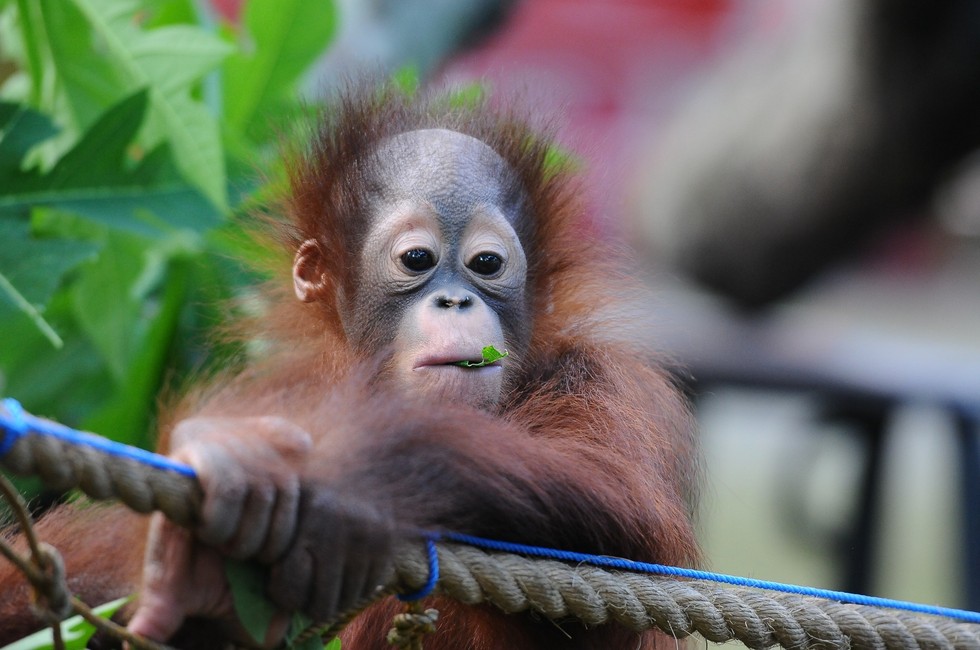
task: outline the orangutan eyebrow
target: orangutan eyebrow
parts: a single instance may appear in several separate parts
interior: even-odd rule
[[[482,348],[482,358],[479,362],[466,360],[456,362],[452,365],[457,365],[463,367],[481,367],[493,364],[493,363],[510,355],[508,351],[498,351],[493,345]]]

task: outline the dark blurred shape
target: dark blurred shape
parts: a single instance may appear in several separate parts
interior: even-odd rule
[[[341,30],[336,41],[321,62],[318,77],[331,84],[354,72],[367,70],[393,73],[406,66],[414,67],[423,81],[450,55],[473,46],[502,25],[517,0],[336,0],[341,14]]]
[[[980,144],[980,4],[974,0],[913,1],[909,0],[838,0],[813,3],[814,15],[805,16],[779,40],[756,44],[716,74],[664,134],[652,172],[646,166],[638,193],[637,234],[656,256],[744,306],[755,307],[776,300],[801,285],[821,268],[860,248],[885,227],[916,216],[950,167]]]

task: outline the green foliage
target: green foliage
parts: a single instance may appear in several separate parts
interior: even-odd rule
[[[234,560],[226,559],[224,565],[225,573],[231,591],[235,609],[247,632],[256,643],[262,645],[272,620],[277,611],[273,604],[264,596],[264,589],[267,582],[266,572],[257,564]]]
[[[20,54],[28,81],[27,98],[33,106],[51,115],[66,129],[64,141],[53,143],[43,154],[47,160],[56,157],[61,147],[90,126],[108,107],[140,90],[147,90],[149,106],[139,142],[142,147],[149,150],[165,142],[172,148],[175,163],[186,179],[220,209],[226,209],[225,166],[216,118],[194,94],[196,84],[231,52],[230,46],[216,37],[192,25],[168,25],[147,29],[140,19],[145,5],[137,0],[64,0],[57,2],[33,3],[20,0],[16,20],[21,28],[23,52],[10,52],[15,58]]]
[[[254,563],[231,560],[225,560],[225,572],[232,594],[235,609],[246,630],[258,646],[263,642],[277,609],[263,593],[267,582],[266,571],[260,566]],[[296,639],[313,624],[312,620],[300,613],[293,613],[282,647],[289,650],[340,650],[340,639],[334,639],[324,646],[318,637],[314,635],[302,641]]]
[[[95,627],[80,616],[73,616],[61,622],[61,632],[65,650],[84,650],[88,641],[96,631]],[[52,633],[50,628],[46,628],[9,645],[5,646],[2,650],[53,650],[54,646]],[[94,613],[103,618],[109,619],[115,612],[129,601],[130,597],[124,597],[94,608]]]
[[[212,25],[197,0],[0,0],[0,391],[17,397],[31,411],[132,444],[147,445],[156,396],[165,382],[196,371],[217,352],[208,344],[208,331],[223,319],[223,306],[255,279],[230,260],[265,254],[241,236],[234,217],[263,202],[269,192],[255,183],[254,168],[274,180],[282,175],[267,162],[287,121],[302,118],[305,108],[298,98],[304,73],[330,42],[336,27],[336,10],[330,0],[246,0],[241,25]],[[230,565],[228,573],[242,619],[256,638],[262,638],[274,612],[261,594],[261,575]],[[74,621],[65,633],[69,648],[82,648],[92,630]],[[51,648],[50,634],[39,633],[11,647]],[[304,629],[310,621],[296,620],[293,628]]]
[[[58,335],[44,319],[35,305],[46,304],[51,298],[64,276],[84,260],[93,256],[98,248],[89,243],[60,240],[37,240],[31,237],[29,224],[25,222],[0,220],[0,241],[4,242],[0,249],[0,296],[7,299],[14,307],[22,311],[48,340],[58,348],[64,344]],[[40,266],[46,271],[40,274],[35,271]],[[4,312],[0,306],[0,316]]]
[[[296,80],[322,50],[325,42],[334,34],[336,26],[336,10],[331,2],[311,2],[307,0],[278,0],[278,2],[250,2],[244,9],[244,29],[233,35],[239,43],[238,51],[225,63],[226,73],[223,78],[225,117],[227,126],[257,140],[268,136],[273,123],[271,115],[291,114],[290,104],[295,111]]]
[[[244,4],[242,26],[216,25],[197,0],[0,0],[0,333],[0,387],[32,411],[133,444],[147,444],[156,396],[165,381],[176,382],[216,357],[207,332],[224,319],[223,309],[255,279],[230,259],[262,254],[240,236],[236,218],[269,194],[255,183],[255,169],[274,179],[282,175],[267,161],[283,129],[269,115],[292,121],[305,114],[298,92],[306,69],[327,46],[335,29],[336,13],[332,1],[249,0]]]
[[[341,645],[340,638],[334,638],[325,645],[319,637],[314,634],[302,641],[297,640],[300,635],[313,625],[313,621],[308,617],[296,612],[290,622],[284,645],[287,650],[340,650]]]
[[[126,151],[144,120],[148,104],[148,92],[140,91],[108,108],[49,171],[13,169],[0,178],[4,188],[0,194],[0,215],[28,217],[33,208],[44,205],[62,208],[113,227],[155,236],[165,229],[182,228],[205,231],[219,224],[222,216],[181,179],[170,166],[167,147],[161,146],[138,161],[133,161]],[[36,140],[36,134],[28,134],[25,139]]]

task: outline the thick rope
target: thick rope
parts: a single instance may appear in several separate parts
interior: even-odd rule
[[[466,545],[440,542],[438,549],[441,572],[438,591],[465,604],[492,603],[508,613],[535,611],[555,620],[575,618],[590,626],[613,622],[638,631],[655,628],[680,639],[695,633],[713,642],[740,641],[751,649],[762,649],[780,645],[791,650],[820,648],[893,650],[921,648],[980,649],[980,626],[945,619],[858,605],[844,605],[831,601],[792,594],[762,592],[754,589],[724,587],[712,582],[669,578],[580,566],[498,552],[489,552]],[[396,558],[397,578],[401,589],[417,589],[428,580],[429,566],[423,544],[405,544]]]
[[[434,609],[424,609],[417,603],[410,603],[408,612],[396,615],[393,621],[393,626],[385,637],[389,644],[399,648],[406,648],[410,650],[422,650],[422,640],[425,635],[435,633],[439,612]]]
[[[614,622],[638,631],[655,628],[680,639],[695,633],[715,643],[736,640],[755,650],[780,645],[791,650],[827,649],[912,650],[980,650],[980,625],[874,607],[850,605],[805,596],[726,587],[711,582],[661,577],[525,557],[444,542],[438,545],[439,567],[438,592],[466,604],[491,603],[508,613],[533,610],[551,619],[577,618],[588,626]],[[201,500],[200,488],[191,476],[117,456],[101,449],[0,427],[0,449],[8,449],[0,462],[16,474],[36,474],[57,489],[79,488],[94,499],[119,499],[140,513],[158,509],[180,524],[193,521]],[[396,553],[394,592],[418,592],[430,579],[430,564],[424,540],[404,541]]]
[[[22,430],[0,427],[0,463],[10,471],[24,476],[37,475],[50,487],[57,490],[79,488],[91,498],[101,500],[111,499],[121,501],[131,509],[141,513],[160,511],[180,525],[190,526],[194,521],[202,499],[201,489],[194,476],[150,465],[142,458],[133,453],[134,449],[94,435],[78,432],[53,422],[17,413],[26,423]],[[30,435],[27,426],[45,426],[44,435]],[[6,399],[3,405],[8,411],[13,401]],[[90,444],[79,444],[79,437]],[[64,437],[52,435],[63,431]],[[121,455],[117,450],[126,450],[126,455]],[[146,452],[147,457],[155,456]]]

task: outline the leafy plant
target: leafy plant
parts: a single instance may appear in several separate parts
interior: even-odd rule
[[[0,0],[0,392],[17,396],[28,410],[132,444],[146,445],[155,399],[164,381],[198,369],[213,352],[207,341],[207,331],[224,318],[221,307],[255,280],[228,259],[254,253],[237,233],[237,218],[266,195],[252,170],[277,178],[272,158],[285,125],[307,114],[297,92],[305,71],[330,42],[336,25],[335,5],[330,0],[246,0],[240,25],[217,22],[197,0]],[[249,572],[228,571],[246,582],[234,591],[259,635],[268,623],[260,596],[249,598]],[[91,631],[84,622],[65,629],[72,647],[83,647]],[[50,634],[19,641],[17,648],[50,648]],[[320,647],[315,639],[301,647]]]
[[[130,443],[145,445],[156,396],[162,385],[200,367],[211,353],[206,332],[223,319],[222,306],[254,278],[228,259],[251,254],[236,234],[237,218],[264,195],[253,169],[277,178],[271,159],[284,124],[305,114],[297,92],[305,71],[331,40],[336,20],[332,1],[249,0],[243,5],[241,25],[216,21],[197,0],[0,0],[0,392],[17,396],[27,409]]]
[[[228,580],[236,612],[250,636],[257,644],[261,644],[265,638],[270,625],[278,610],[264,594],[264,587],[267,581],[266,571],[255,563],[227,559],[225,563],[225,574]],[[339,638],[333,639],[324,646],[318,636],[314,634],[303,640],[298,640],[315,622],[300,613],[293,613],[283,644],[287,650],[341,650],[341,642]]]

